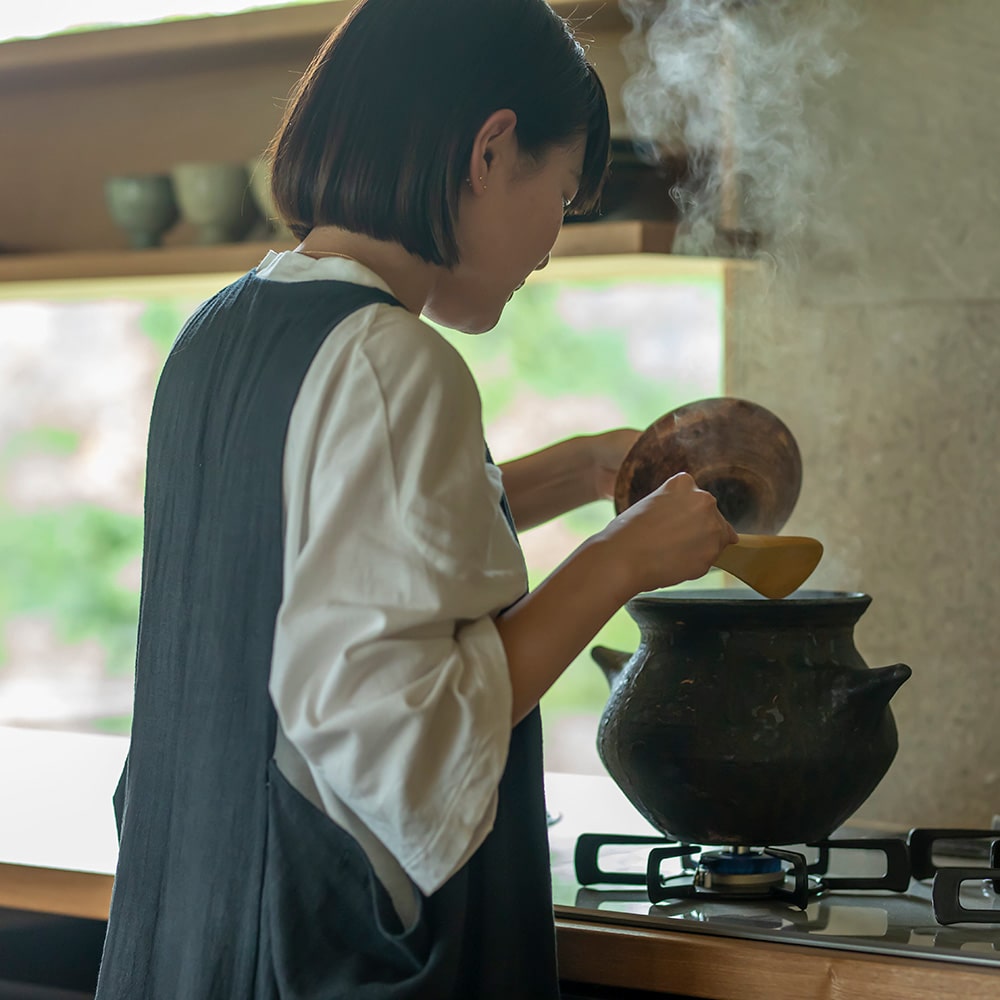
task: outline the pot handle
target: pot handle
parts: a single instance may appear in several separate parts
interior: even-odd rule
[[[885,709],[898,689],[912,674],[911,668],[902,662],[892,665],[860,671],[852,677],[845,701],[841,708],[853,710],[859,704],[867,703],[880,712]]]
[[[610,688],[614,688],[625,666],[632,659],[632,654],[602,646],[595,646],[590,649],[592,657],[604,674]]]

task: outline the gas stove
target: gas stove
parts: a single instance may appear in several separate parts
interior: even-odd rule
[[[1000,967],[1000,830],[919,829],[894,831],[855,823],[819,844],[772,847],[680,844],[666,839],[644,821],[609,779],[562,775],[549,777],[549,804],[559,818],[550,829],[556,912],[611,923],[783,943]]]

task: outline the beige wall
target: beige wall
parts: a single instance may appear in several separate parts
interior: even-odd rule
[[[827,544],[827,555],[811,584],[867,591],[875,600],[856,631],[859,648],[871,666],[907,661],[915,673],[892,702],[901,736],[897,761],[861,814],[910,824],[987,824],[1000,809],[1000,140],[1000,5],[994,0],[872,0],[864,4],[864,23],[845,40],[850,62],[830,90],[832,116],[824,121],[844,182],[827,205],[816,205],[812,237],[795,274],[786,265],[779,283],[762,299],[750,281],[734,283],[727,389],[775,409],[792,428],[804,453],[804,488],[788,532],[815,534]]]

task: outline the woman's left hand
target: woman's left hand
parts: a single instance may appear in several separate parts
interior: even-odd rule
[[[508,499],[518,530],[525,530],[593,501],[613,498],[615,482],[622,460],[640,434],[638,430],[624,428],[593,435],[583,435],[564,440],[532,454],[503,464],[503,478]]]
[[[592,478],[595,499],[613,499],[615,484],[622,461],[640,435],[640,431],[629,428],[622,428],[583,437],[583,441],[588,447],[590,459],[588,475]]]

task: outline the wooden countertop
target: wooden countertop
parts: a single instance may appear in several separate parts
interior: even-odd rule
[[[106,920],[117,856],[117,837],[111,798],[127,753],[128,738],[116,736],[89,735],[0,727],[0,892],[0,906]]]
[[[612,987],[639,989],[710,1000],[968,1000],[998,1000],[1000,996],[1000,972],[988,968],[807,947],[781,945],[696,934],[611,926],[557,918],[557,935],[560,971],[566,979]]]
[[[701,934],[616,926],[573,917],[567,909],[557,907],[557,928],[561,975],[572,981],[665,992],[715,1000],[858,1000],[940,1000],[949,996],[967,1000],[996,1000],[1000,995],[1000,973],[981,967],[758,942]],[[0,907],[106,919],[118,848],[111,799],[129,744],[124,737],[69,734],[0,727]],[[568,775],[548,775],[547,782],[551,806],[586,791],[593,807],[601,808],[602,797],[619,795],[610,780]],[[643,832],[644,821],[637,817],[635,832]]]

